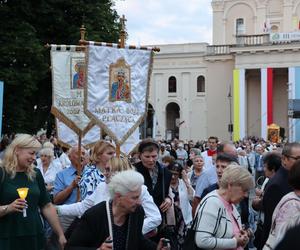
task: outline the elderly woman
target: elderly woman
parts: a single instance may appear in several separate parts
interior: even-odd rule
[[[192,221],[192,208],[190,203],[193,199],[194,194],[194,190],[191,185],[188,176],[183,168],[180,163],[174,162],[168,166],[169,171],[172,173],[172,177],[171,181],[170,186],[173,196],[175,227],[177,235],[177,239],[180,246],[183,244],[184,240],[187,230],[187,226],[189,226]]]
[[[53,193],[54,183],[56,176],[57,173],[62,170],[61,166],[56,164],[53,162],[54,158],[54,152],[52,148],[48,147],[43,147],[39,152],[40,157],[40,161],[38,162],[37,167],[41,172],[45,182],[47,191],[52,195]]]
[[[290,185],[294,190],[283,197],[277,205],[273,213],[272,218],[272,223],[270,232],[266,243],[263,250],[270,250],[274,249],[277,244],[279,243],[283,236],[283,232],[292,218],[295,220],[292,216],[300,214],[300,160],[297,160],[294,164],[289,172],[288,179]]]
[[[79,217],[83,215],[86,210],[99,203],[108,199],[109,199],[109,195],[108,184],[110,180],[110,176],[123,171],[129,170],[133,170],[133,168],[125,158],[113,157],[109,162],[111,172],[106,172],[106,182],[101,182],[97,187],[92,195],[86,197],[83,201],[72,204],[59,206],[56,207],[59,215],[64,216],[75,216]],[[145,218],[143,226],[143,234],[146,234],[154,230],[160,225],[161,221],[161,216],[159,211],[152,198],[147,190],[147,186],[143,185],[141,195],[141,204],[145,212]]]
[[[39,209],[50,224],[54,231],[58,236],[61,247],[66,243],[65,238],[57,217],[55,209],[51,203],[48,195],[46,191],[45,184],[41,172],[33,166],[36,152],[40,149],[41,145],[34,137],[26,134],[22,134],[17,136],[9,146],[6,151],[4,157],[0,170],[0,250],[7,250],[13,249],[36,250],[44,249],[45,241],[42,223],[39,212]],[[28,188],[28,193],[26,198],[20,199],[17,188]],[[23,209],[26,209],[26,213],[24,213]]]
[[[204,165],[204,160],[202,156],[197,154],[193,156],[193,165],[192,172],[191,170],[188,174],[188,177],[193,188],[194,190],[196,187],[197,181],[200,175],[202,174]]]
[[[202,249],[234,249],[239,250],[246,246],[249,239],[247,233],[242,229],[240,216],[235,206],[247,196],[250,189],[254,187],[252,176],[245,168],[235,165],[230,165],[225,169],[221,179],[220,179],[219,184],[220,188],[211,192],[203,198],[198,208],[197,214],[195,218],[197,227],[196,225],[195,241],[197,246]]]
[[[91,159],[93,165],[85,169],[82,175],[82,177],[78,185],[80,189],[81,195],[81,200],[88,196],[92,194],[96,188],[98,184],[105,181],[105,173],[109,168],[108,163],[111,158],[115,155],[115,148],[109,141],[99,140],[95,145],[92,150]]]
[[[201,155],[201,150],[198,148],[191,148],[189,152],[189,158],[186,165],[187,165],[186,169],[187,171],[191,171],[193,167],[193,160],[196,155]]]
[[[112,249],[112,244],[115,249],[154,249],[168,249],[162,246],[162,241],[161,239],[158,245],[143,237],[142,231],[144,216],[144,211],[142,207],[140,198],[144,181],[143,176],[137,172],[132,170],[129,170],[120,172],[113,176],[108,186],[111,200],[102,202],[86,211],[78,225],[73,232],[69,240],[67,249],[72,249],[72,247],[86,247],[92,249]]]

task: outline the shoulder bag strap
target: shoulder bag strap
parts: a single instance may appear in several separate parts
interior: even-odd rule
[[[110,212],[109,201],[108,199],[106,202],[106,209],[108,222],[109,230],[109,234],[111,239],[113,239],[112,225]]]
[[[198,225],[197,221],[198,223],[198,214],[200,213],[199,210],[200,212],[202,205],[203,207],[203,203],[204,205],[208,199],[212,197],[217,197],[216,195],[212,195],[212,196],[207,197],[204,199],[202,201],[199,205],[198,209],[197,210],[194,218],[191,227],[193,230],[197,230]]]

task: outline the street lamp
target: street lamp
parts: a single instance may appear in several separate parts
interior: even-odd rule
[[[232,138],[233,132],[232,115],[232,98],[231,89],[231,85],[229,85],[229,91],[227,96],[229,101],[229,120],[228,131],[230,135],[230,141],[231,141],[234,139]]]

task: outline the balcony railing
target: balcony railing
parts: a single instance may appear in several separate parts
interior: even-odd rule
[[[259,34],[257,35],[237,35],[236,38],[236,44],[226,45],[213,45],[207,46],[207,55],[221,55],[230,54],[231,52],[231,48],[235,47],[248,46],[258,46],[270,44],[269,34]]]
[[[220,55],[229,54],[230,52],[230,47],[233,45],[209,45],[211,46],[207,46],[207,55]]]
[[[236,38],[236,46],[249,46],[262,45],[269,44],[270,40],[269,38],[269,34],[259,34],[255,35],[237,35]]]

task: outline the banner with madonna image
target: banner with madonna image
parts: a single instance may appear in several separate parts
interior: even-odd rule
[[[143,120],[147,112],[148,99],[149,95],[149,85],[152,68],[152,49],[138,49],[120,48],[104,46],[98,46],[91,44],[87,48],[87,66],[86,77],[84,111],[87,116],[101,127],[114,141],[117,145],[122,145],[127,139],[138,127]]]
[[[78,46],[70,45],[71,46],[59,45],[51,45],[51,50],[50,52],[51,56],[52,78],[52,104],[51,113],[62,122],[66,124],[71,129],[79,136],[83,137],[95,124],[86,116],[83,109],[84,99],[85,73],[86,68],[85,63],[85,52],[81,51],[78,51]]]

